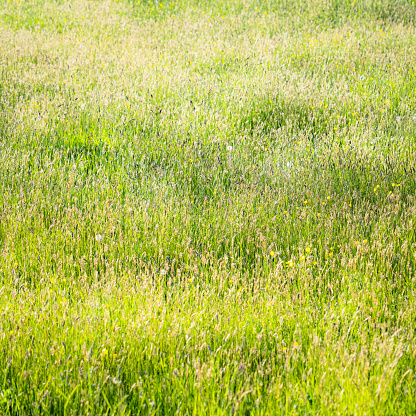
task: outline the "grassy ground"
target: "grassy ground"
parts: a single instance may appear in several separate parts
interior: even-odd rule
[[[416,174],[416,3],[410,0],[343,0],[195,1],[68,1],[0,0],[0,415],[90,415],[299,414],[342,415],[415,414],[416,390]]]

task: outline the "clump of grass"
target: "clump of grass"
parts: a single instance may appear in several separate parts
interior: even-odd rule
[[[414,3],[407,1],[321,2],[276,1],[249,5],[234,1],[195,2],[191,1],[160,2],[0,1],[0,259],[0,414],[364,414],[413,414],[415,410],[415,248],[415,143],[416,109],[414,94]]]

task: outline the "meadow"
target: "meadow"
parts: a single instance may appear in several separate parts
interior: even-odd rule
[[[0,0],[0,415],[408,415],[416,413],[416,4],[414,0],[199,0],[43,0]]]

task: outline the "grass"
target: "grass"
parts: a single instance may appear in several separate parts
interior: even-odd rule
[[[407,0],[320,1],[275,0],[249,3],[235,0],[167,1],[0,0],[0,415],[273,414],[407,415],[416,413],[416,291],[416,188],[415,1]]]

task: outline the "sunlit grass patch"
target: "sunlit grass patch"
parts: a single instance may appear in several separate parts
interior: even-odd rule
[[[410,1],[309,1],[281,0],[248,4],[237,1],[77,1],[0,1],[0,414],[413,414],[415,410],[415,311],[416,221],[415,142],[416,114],[414,91],[414,4]]]

